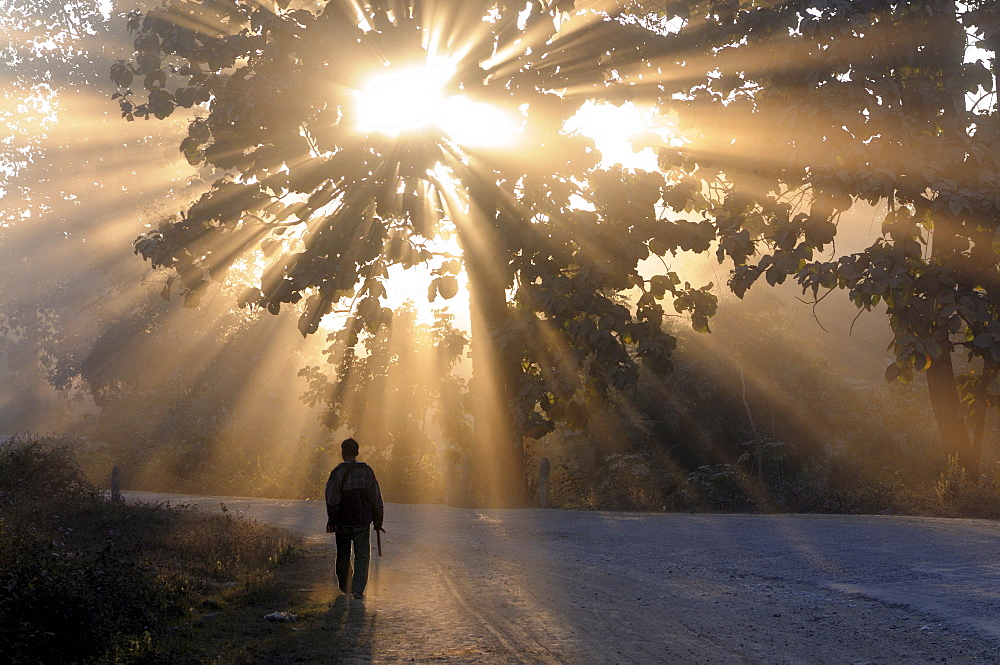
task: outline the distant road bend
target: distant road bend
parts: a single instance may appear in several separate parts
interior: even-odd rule
[[[873,663],[971,662],[1000,664],[1000,523],[982,520],[878,516],[646,514],[535,510],[462,509],[444,506],[388,504],[383,558],[373,557],[372,578],[364,605],[371,639],[359,641],[350,662],[435,661],[489,663]],[[137,500],[192,504],[213,511],[222,503],[257,520],[297,531],[314,547],[330,554],[333,536],[323,533],[325,511],[322,502],[130,493]],[[332,558],[329,578],[316,583],[333,585]]]

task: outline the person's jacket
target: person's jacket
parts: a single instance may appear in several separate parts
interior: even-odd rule
[[[327,531],[331,531],[338,526],[366,526],[373,523],[376,529],[381,529],[383,518],[383,502],[379,486],[373,470],[364,462],[343,462],[333,469],[326,484],[325,494],[328,517]]]

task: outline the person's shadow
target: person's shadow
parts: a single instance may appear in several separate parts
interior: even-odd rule
[[[365,606],[365,601],[356,600],[345,594],[341,594],[336,597],[325,617],[324,624],[334,635],[339,655],[369,658],[373,655],[373,646],[376,627],[376,614],[368,612]]]

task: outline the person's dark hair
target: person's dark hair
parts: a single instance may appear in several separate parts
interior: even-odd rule
[[[347,438],[341,443],[342,456],[347,457],[357,457],[359,450],[359,446],[356,440],[352,438]]]

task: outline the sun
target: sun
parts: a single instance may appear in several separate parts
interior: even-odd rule
[[[454,67],[446,61],[430,61],[422,65],[389,69],[371,78],[367,85],[357,93],[357,114],[356,129],[363,134],[379,134],[393,138],[429,130],[438,130],[460,145],[471,147],[484,146],[501,146],[513,142],[517,129],[514,119],[500,108],[471,98],[465,94],[445,95],[445,89],[455,72]]]

